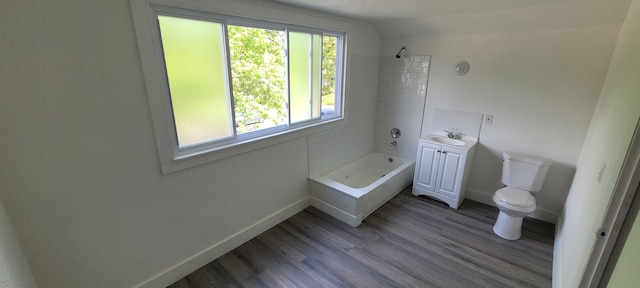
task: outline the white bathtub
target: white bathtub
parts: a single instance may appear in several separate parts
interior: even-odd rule
[[[415,166],[415,161],[375,152],[322,175],[310,175],[311,205],[340,220],[352,226],[356,227],[362,223],[363,219],[406,187],[411,184]]]

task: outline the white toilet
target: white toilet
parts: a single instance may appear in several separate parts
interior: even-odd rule
[[[500,211],[496,222],[492,230],[499,236],[505,239],[512,240],[520,239],[523,217],[535,211],[536,209],[536,200],[534,196],[536,192],[540,191],[550,166],[554,162],[546,158],[518,153],[512,152],[503,152],[504,160],[502,174],[502,181],[507,187],[497,190],[493,197],[494,202]]]

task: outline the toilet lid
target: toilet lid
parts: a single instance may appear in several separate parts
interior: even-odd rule
[[[507,204],[519,207],[523,207],[523,208],[536,206],[535,198],[527,191],[511,187],[506,187],[496,191],[495,195],[496,199]]]

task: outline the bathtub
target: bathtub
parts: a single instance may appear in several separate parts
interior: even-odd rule
[[[346,165],[321,175],[309,175],[310,182],[311,205],[340,220],[354,227],[360,225],[365,218],[407,186],[411,184],[415,166],[415,161],[376,152],[365,156]]]

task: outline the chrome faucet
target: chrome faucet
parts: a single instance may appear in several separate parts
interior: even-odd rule
[[[461,135],[461,133],[455,133],[457,132],[455,128],[453,128],[453,131],[444,130],[447,134],[447,138],[454,139],[458,139]]]

